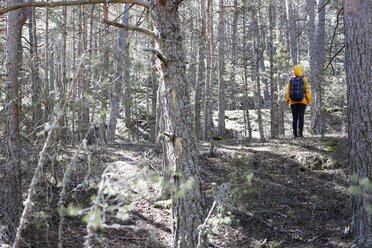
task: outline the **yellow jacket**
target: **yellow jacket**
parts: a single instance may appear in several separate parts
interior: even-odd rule
[[[309,104],[311,103],[311,96],[310,87],[307,81],[307,77],[303,77],[304,89],[304,97],[302,101],[292,101],[290,98],[290,80],[288,80],[288,83],[286,97],[286,104],[289,105],[298,103]],[[294,72],[294,76],[298,77],[302,76],[303,72],[303,70],[301,66],[299,65],[297,65],[293,67]]]

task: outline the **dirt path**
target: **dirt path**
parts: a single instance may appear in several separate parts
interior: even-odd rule
[[[217,247],[235,248],[258,247],[271,247],[342,248],[351,247],[352,239],[344,234],[344,230],[351,223],[350,197],[348,193],[349,184],[347,146],[347,138],[334,136],[323,139],[318,137],[302,139],[277,139],[264,142],[235,143],[222,141],[217,142],[214,156],[208,156],[208,144],[200,144],[200,167],[202,175],[202,187],[206,197],[207,209],[210,209],[214,201],[219,200],[211,219],[209,239]],[[112,181],[108,190],[113,192],[109,198],[106,194],[105,209],[128,203],[131,207],[128,218],[119,221],[117,210],[109,211],[105,216],[106,223],[132,227],[119,229],[109,228],[96,230],[93,240],[94,247],[108,247],[112,248],[131,247],[172,247],[171,219],[170,201],[159,201],[161,186],[159,179],[162,163],[161,147],[156,145],[118,144],[110,147],[100,156],[104,157],[105,165]],[[86,225],[81,218],[67,218],[65,233],[65,247],[82,247],[86,233]],[[91,202],[91,196],[96,194],[95,190],[90,189],[78,193],[79,199],[73,197],[68,200],[81,207],[87,207]],[[38,234],[30,230],[28,235],[33,235],[37,239],[33,245],[38,248]],[[96,168],[91,168],[100,176],[102,163],[98,163]],[[57,233],[49,233],[50,239],[56,240]]]

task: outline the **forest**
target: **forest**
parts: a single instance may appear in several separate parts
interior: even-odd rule
[[[372,248],[372,1],[364,0],[0,0],[0,247],[71,248],[81,247],[228,248],[260,247],[265,248]]]

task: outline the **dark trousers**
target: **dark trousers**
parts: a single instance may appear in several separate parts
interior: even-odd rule
[[[304,115],[306,107],[306,104],[298,103],[296,104],[292,104],[291,107],[292,112],[293,120],[292,124],[293,130],[294,135],[297,136],[297,123],[299,124],[299,128],[300,136],[302,136],[303,129],[304,125]]]

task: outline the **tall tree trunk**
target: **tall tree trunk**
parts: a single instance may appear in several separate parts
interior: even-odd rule
[[[278,97],[278,113],[279,135],[281,136],[285,136],[284,116],[285,98],[285,89],[287,81],[287,77],[283,77],[280,73],[278,76],[279,87],[278,92],[279,92]],[[285,7],[283,1],[280,1],[279,6],[280,19],[279,22],[279,41],[281,41],[284,47],[285,44],[284,41],[286,40],[284,34],[286,17],[285,16]],[[278,68],[279,72],[284,70],[283,64],[279,64]]]
[[[106,84],[109,80],[109,58],[110,54],[109,37],[109,25],[105,24],[104,25],[104,36],[103,67],[103,79],[101,87],[101,109],[103,112],[102,118],[104,123],[106,123],[106,115],[105,115],[107,108],[108,92],[106,88]],[[109,9],[108,11],[108,6],[105,2],[103,5],[104,15],[104,19],[108,19],[108,15]]]
[[[41,110],[41,96],[40,98],[41,90],[41,81],[39,76],[38,63],[38,53],[36,25],[35,7],[31,7],[31,12],[29,16],[29,21],[31,21],[29,25],[30,41],[31,68],[32,88],[32,104],[33,108],[32,115],[33,129],[41,125],[41,120],[42,115]],[[36,138],[36,135],[33,137]]]
[[[212,15],[211,10],[212,0],[207,0],[207,47],[206,51],[207,55],[206,62],[205,88],[204,97],[205,102],[204,103],[204,130],[203,137],[204,141],[208,141],[208,139],[212,136],[211,131],[212,131],[211,122],[213,122],[212,115],[212,109],[211,98],[212,94],[211,89],[211,66],[212,68],[211,59],[211,37],[212,29],[211,31],[212,19]]]
[[[121,95],[121,91],[122,81],[128,80],[128,78],[125,78],[125,73],[122,72],[127,69],[128,51],[127,34],[128,32],[123,27],[120,31],[119,39],[117,47],[117,72],[115,78],[117,78],[114,85],[114,88],[111,99],[111,109],[107,135],[108,141],[112,142],[114,139],[117,121],[117,117],[119,109],[119,102]],[[124,4],[124,13],[122,19],[122,24],[127,25],[128,23],[129,8],[129,4]]]
[[[314,94],[315,111],[312,117],[311,126],[312,133],[324,135],[324,123],[323,117],[324,113],[322,99],[322,85],[324,81],[324,73],[325,51],[325,12],[326,6],[324,8],[325,0],[319,0],[318,5],[318,21],[316,37],[316,76],[314,82],[315,89]]]
[[[289,36],[290,50],[290,55],[292,62],[293,66],[297,64],[298,63],[297,58],[297,45],[296,38],[295,27],[293,11],[293,7],[292,0],[286,0],[287,15],[288,27]]]
[[[355,186],[363,187],[362,181],[366,182],[366,178],[372,181],[372,155],[371,151],[372,137],[372,69],[371,65],[372,57],[372,37],[370,33],[372,26],[372,1],[356,0],[354,1],[345,1],[344,8],[345,38],[346,51],[345,54],[345,63],[348,91],[348,104],[349,142],[350,162],[351,174],[356,174],[359,178],[359,183],[353,182]],[[353,219],[353,229],[355,233],[356,243],[356,247],[361,248],[368,247],[372,247],[372,216],[370,210],[372,202],[369,190],[360,195],[355,195],[352,197]]]
[[[259,129],[260,140],[264,142],[264,135],[262,117],[261,104],[262,100],[261,96],[260,77],[260,71],[259,73],[260,65],[260,61],[262,58],[263,53],[262,49],[260,45],[260,39],[256,8],[253,2],[251,10],[251,26],[253,29],[253,35],[252,40],[253,38],[252,58],[254,62],[252,73],[252,82],[256,82],[254,96],[255,105],[257,112],[257,118]]]
[[[85,132],[87,132],[89,128],[90,124],[89,111],[89,98],[87,97],[89,94],[89,81],[87,77],[86,78],[87,70],[83,68],[82,72],[82,76],[80,77],[81,81],[81,93],[80,91],[81,97],[81,124],[80,128],[83,132],[82,135],[85,135]],[[81,39],[83,52],[87,52],[87,20],[86,16],[87,14],[86,7],[84,4],[82,7],[82,41]],[[103,108],[103,112],[104,110],[106,108]]]
[[[152,103],[151,120],[152,118],[151,129],[151,141],[155,143],[156,142],[157,134],[156,128],[158,124],[157,121],[158,119],[157,114],[158,100],[157,102],[158,88],[158,82],[156,73],[154,68],[156,63],[156,58],[154,54],[153,53],[151,60],[151,73],[150,77],[151,79],[152,95],[151,99]],[[151,43],[154,48],[155,45],[155,41],[153,38]]]
[[[244,82],[244,99],[242,105],[244,112],[244,119],[245,129],[247,129],[248,133],[248,139],[251,140],[252,138],[252,129],[250,123],[249,108],[250,110],[249,103],[249,95],[248,74],[248,42],[247,37],[248,29],[246,21],[247,19],[247,10],[248,12],[247,0],[243,0],[243,9],[242,7],[243,15],[243,54]],[[248,34],[250,37],[252,36]]]
[[[202,223],[205,214],[204,209],[204,198],[202,194],[200,180],[200,174],[198,166],[198,156],[196,148],[195,134],[193,126],[187,81],[185,78],[185,66],[184,59],[185,55],[182,48],[182,37],[179,24],[178,9],[178,1],[174,0],[163,0],[151,2],[150,12],[155,28],[159,32],[158,48],[167,59],[166,63],[160,64],[160,84],[159,88],[161,96],[160,98],[162,103],[165,129],[164,136],[166,136],[165,153],[173,172],[172,176],[175,190],[172,194],[173,230],[173,247],[195,247],[198,245],[199,227]],[[190,181],[192,186],[188,189],[183,188]],[[207,247],[206,243],[202,242],[199,247]],[[178,196],[179,192],[184,192],[182,196]]]
[[[230,109],[236,110],[235,109],[237,108],[236,93],[237,93],[236,88],[237,87],[236,82],[236,76],[237,56],[237,30],[239,14],[238,4],[238,0],[234,0],[234,10],[232,27],[231,42],[232,42],[231,53],[232,66],[231,70],[229,86],[230,105]]]
[[[316,84],[315,80],[316,80],[315,74],[316,76],[316,50],[315,29],[315,25],[314,0],[307,0],[308,22],[307,21],[308,36],[307,34],[308,42],[308,54],[310,70],[308,76],[307,76],[309,84],[315,85]],[[313,118],[315,114],[315,100],[311,105],[311,116],[313,120]]]
[[[225,68],[224,55],[225,37],[225,32],[224,7],[224,0],[219,0],[219,30],[218,37],[219,35],[218,58],[218,87],[219,85],[218,94],[218,132],[221,137],[225,134],[225,84],[224,80]]]
[[[59,109],[62,109],[62,105],[65,100],[65,90],[67,83],[66,59],[67,40],[67,6],[63,7],[63,30],[62,39],[63,43],[62,48],[62,82],[60,82],[59,93],[60,91],[59,98]],[[59,123],[59,130],[57,130],[57,134],[58,140],[62,141],[63,143],[66,142],[66,119],[64,114],[60,119],[58,125]]]
[[[197,141],[201,136],[201,101],[202,87],[202,83],[206,81],[204,76],[206,68],[205,69],[205,65],[206,33],[206,8],[205,4],[206,2],[205,0],[201,0],[200,3],[201,26],[200,30],[199,41],[199,48],[198,53],[199,51],[198,61],[199,59],[198,68],[198,76],[196,84],[195,95],[195,129]]]
[[[21,158],[20,133],[19,110],[20,106],[19,91],[20,86],[19,84],[20,68],[22,64],[22,47],[21,43],[22,27],[28,17],[27,9],[19,9],[7,13],[7,19],[6,53],[6,69],[5,86],[6,100],[5,109],[6,117],[5,134],[6,160],[7,162],[4,170],[8,180],[6,182],[1,188],[2,198],[4,197],[5,208],[14,224],[18,221],[19,214],[22,208],[22,177]],[[24,2],[21,0],[8,0],[7,4],[10,6]],[[13,232],[12,228],[9,232]],[[8,224],[11,226],[12,222]]]
[[[278,106],[277,98],[278,96],[277,92],[278,90],[278,84],[276,79],[274,82],[274,75],[276,71],[276,67],[274,64],[274,58],[276,51],[274,45],[275,35],[274,31],[276,24],[276,11],[274,3],[273,5],[273,0],[270,0],[269,9],[269,37],[268,46],[269,52],[270,74],[270,106],[271,134],[271,138],[278,138],[279,133]]]
[[[50,95],[49,72],[49,9],[47,6],[46,10],[45,23],[45,81],[44,86],[46,107],[45,108],[44,116],[45,122],[49,121],[53,112],[50,112],[50,107],[51,103],[54,99],[51,98]]]

